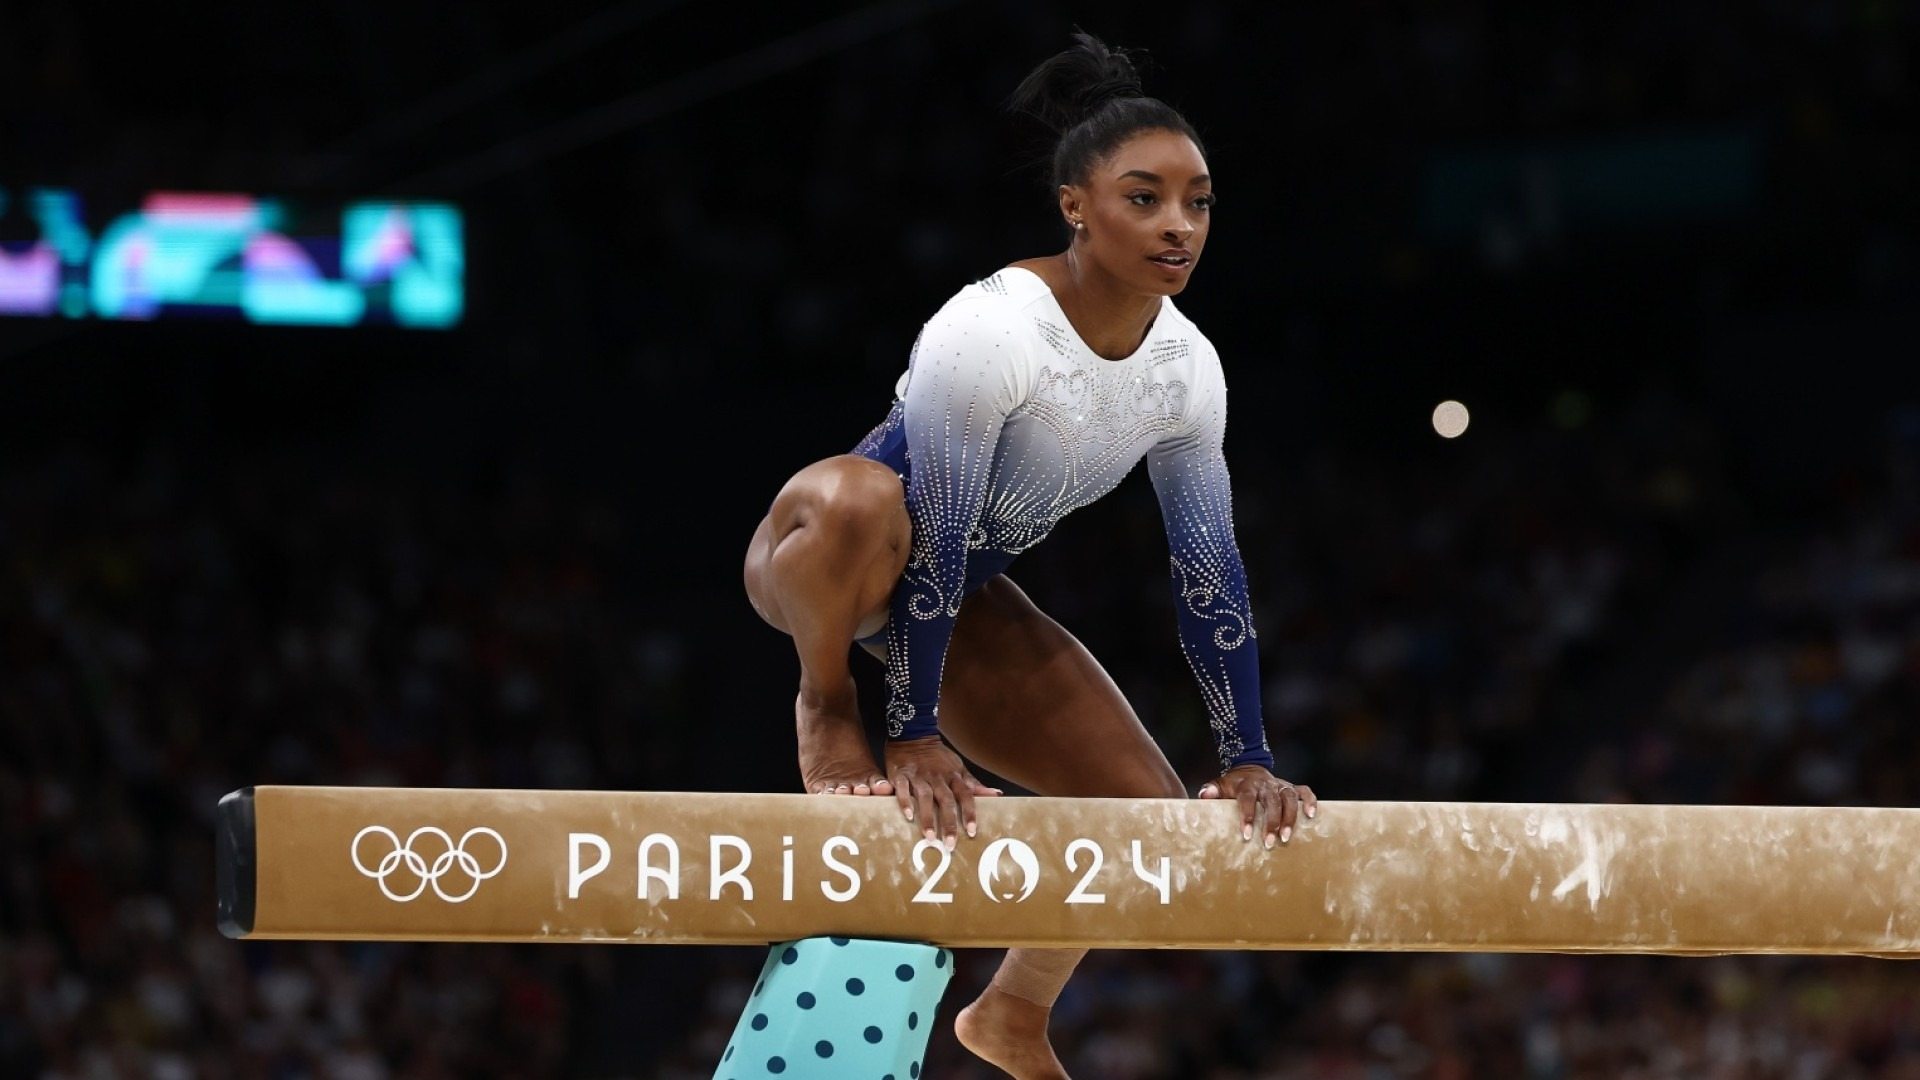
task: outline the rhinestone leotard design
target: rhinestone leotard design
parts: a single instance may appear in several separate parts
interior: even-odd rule
[[[962,599],[1047,535],[1059,519],[1111,491],[1144,457],[1161,507],[1169,543],[1180,639],[1205,701],[1222,765],[1272,764],[1261,719],[1257,652],[1244,567],[1233,536],[1230,481],[1222,447],[1226,420],[1226,384],[1215,348],[1168,298],[1136,353],[1118,361],[1098,356],[1081,341],[1040,276],[1012,266],[960,290],[926,323],[916,341],[888,417],[851,451],[889,464],[903,477],[913,533],[909,560],[894,594],[885,632],[889,735],[910,738],[935,733],[945,654]]]

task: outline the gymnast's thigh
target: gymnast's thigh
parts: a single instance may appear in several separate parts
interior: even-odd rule
[[[998,574],[965,600],[956,622],[945,665],[939,723],[949,741],[968,758],[1038,795],[1083,797],[1186,797],[1179,777],[1109,675],[1080,641],[1035,605],[1007,576]]]

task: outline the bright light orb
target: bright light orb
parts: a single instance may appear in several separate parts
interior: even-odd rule
[[[1435,432],[1444,438],[1453,439],[1464,433],[1469,424],[1469,412],[1463,404],[1457,401],[1447,400],[1437,405],[1432,414],[1432,424]]]

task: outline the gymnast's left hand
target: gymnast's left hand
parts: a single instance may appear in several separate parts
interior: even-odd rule
[[[1264,817],[1264,848],[1271,849],[1278,843],[1288,843],[1302,811],[1309,820],[1317,815],[1317,800],[1311,788],[1305,785],[1296,785],[1277,777],[1260,765],[1242,765],[1229,770],[1220,778],[1203,785],[1198,794],[1199,799],[1235,799],[1241,810],[1243,840],[1252,840],[1257,817]]]

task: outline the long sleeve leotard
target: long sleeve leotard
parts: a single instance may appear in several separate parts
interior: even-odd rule
[[[1226,385],[1215,348],[1168,298],[1136,353],[1117,361],[1098,356],[1079,339],[1042,278],[1022,268],[1008,268],[959,291],[922,328],[889,414],[853,451],[889,464],[903,477],[913,535],[908,563],[893,596],[885,634],[889,735],[906,739],[935,733],[944,658],[962,599],[1047,535],[1058,519],[1112,490],[1144,456],[1161,508],[1169,544],[1180,642],[1200,687],[1223,767],[1272,763],[1261,718],[1257,649],[1244,568],[1233,534],[1230,481],[1225,459]]]

